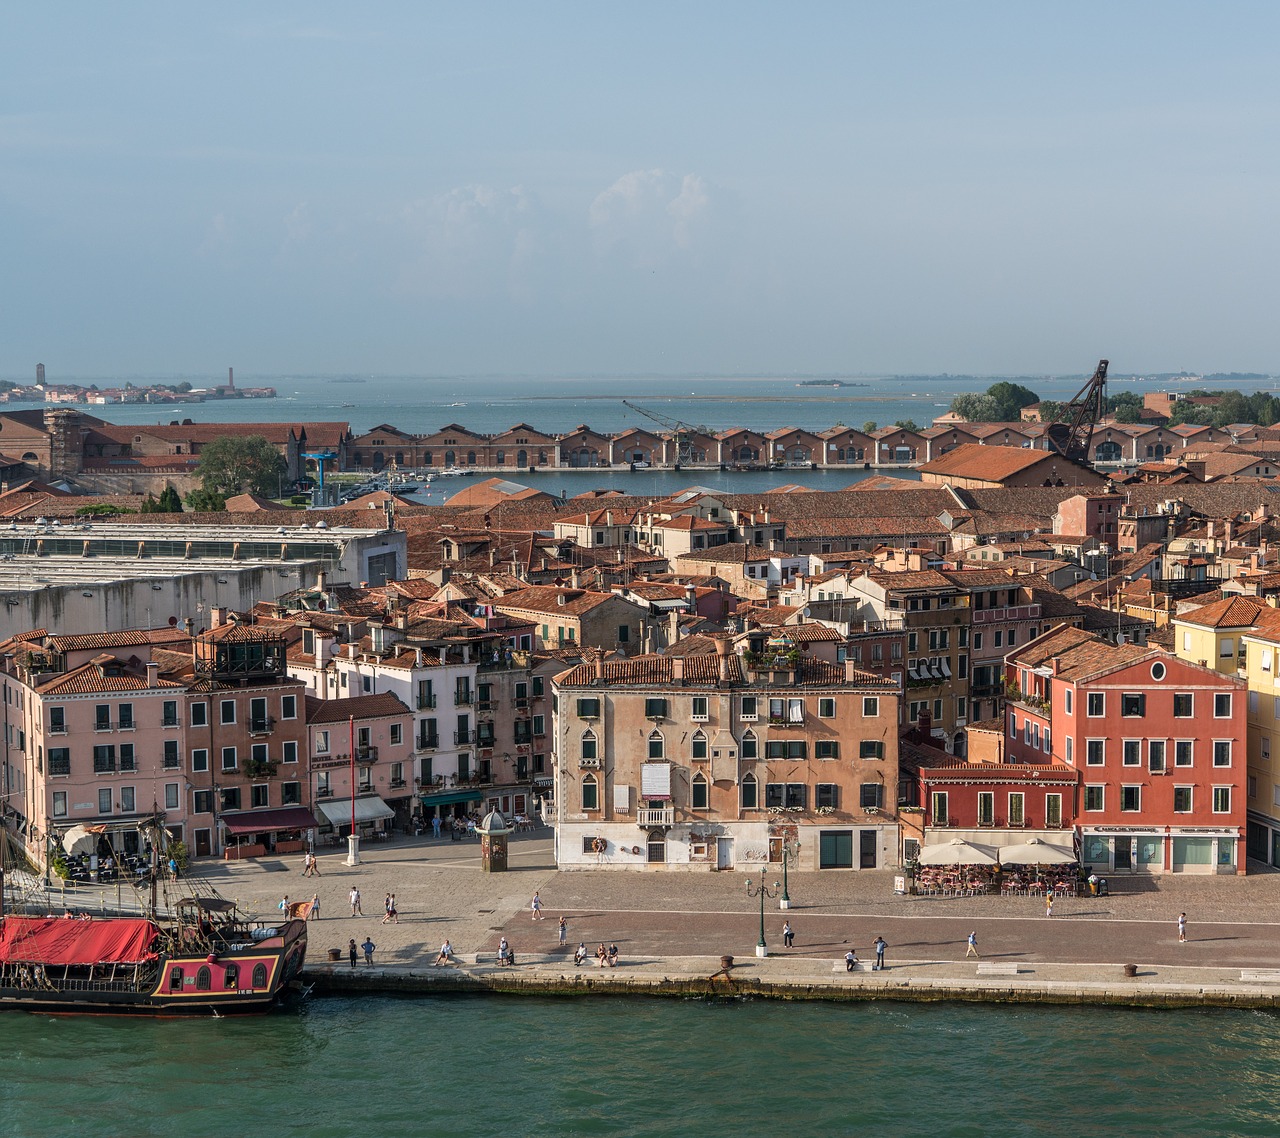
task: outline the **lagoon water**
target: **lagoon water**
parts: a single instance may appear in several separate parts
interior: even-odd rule
[[[201,1138],[242,1133],[375,1138],[406,1136],[716,1136],[788,1138],[822,1135],[1030,1138],[1043,1135],[1126,1136],[1269,1136],[1280,1134],[1280,1053],[1275,1015],[1251,1012],[1172,1012],[877,1003],[847,1005],[609,999],[563,1000],[490,997],[313,999],[296,1011],[248,1019],[149,1022],[6,1015],[0,1074],[0,1135],[156,1136]]]

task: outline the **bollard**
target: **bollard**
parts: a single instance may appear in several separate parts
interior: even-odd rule
[[[1136,977],[1137,973],[1137,966],[1133,964],[1125,964],[1123,967],[1125,977],[1130,978]]]

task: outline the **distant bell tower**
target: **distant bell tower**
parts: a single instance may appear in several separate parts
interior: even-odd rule
[[[230,389],[234,389],[234,371],[233,367],[228,367],[228,386]]]
[[[36,366],[36,385],[44,385],[45,381],[45,365],[39,362]]]

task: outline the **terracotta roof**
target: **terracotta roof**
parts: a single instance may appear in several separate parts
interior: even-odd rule
[[[122,662],[111,656],[99,656],[92,661],[37,685],[36,689],[43,696],[147,691],[155,688],[174,688],[183,686],[165,678],[158,678],[155,685],[148,684],[145,671],[139,672],[126,667]]]
[[[1020,651],[1007,657],[1014,666],[1045,667],[1055,658],[1059,661],[1057,674],[1060,679],[1075,681],[1086,679],[1100,672],[1112,670],[1131,664],[1146,657],[1163,654],[1156,650],[1134,644],[1116,645],[1083,630],[1065,626],[1061,626],[1031,642]]]
[[[347,722],[353,717],[357,720],[398,716],[409,713],[410,709],[393,693],[385,692],[337,699],[321,700],[309,695],[306,698],[307,724],[318,724]]]
[[[1270,607],[1257,598],[1237,595],[1223,599],[1180,613],[1175,619],[1181,622],[1209,628],[1241,628],[1252,627],[1258,620],[1259,614]]]
[[[190,637],[182,629],[173,627],[161,627],[153,629],[137,629],[114,632],[100,632],[84,634],[54,636],[48,639],[48,646],[62,652],[132,647],[146,645],[173,644],[177,642],[190,643]]]
[[[535,586],[494,598],[495,607],[504,610],[508,608],[553,615],[559,614],[577,616],[587,613],[609,600],[623,600],[614,594],[591,592],[583,590],[550,586]],[[562,596],[565,603],[559,603]]]
[[[1048,460],[1066,462],[1060,456],[1031,448],[991,446],[976,444],[963,444],[917,468],[923,473],[1000,482]]]

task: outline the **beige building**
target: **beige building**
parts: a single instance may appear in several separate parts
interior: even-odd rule
[[[644,656],[629,660],[591,660],[560,675],[555,682],[556,853],[559,867],[753,869],[790,855],[790,865],[801,870],[885,868],[898,862],[897,791],[897,686],[847,665],[821,663],[771,644],[761,653],[739,658],[720,639],[716,655]]]

